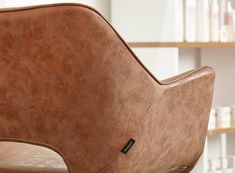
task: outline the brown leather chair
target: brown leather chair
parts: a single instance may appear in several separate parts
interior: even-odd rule
[[[214,77],[214,71],[209,67],[202,67],[197,69],[163,81],[157,80],[140,62],[134,54],[117,33],[98,12],[91,8],[80,4],[58,4],[16,9],[0,10],[0,137],[1,141],[0,154],[0,173],[67,173],[66,165],[69,173],[187,173],[193,168],[202,152],[207,131],[208,117],[212,100]],[[13,143],[12,142],[26,143],[48,148],[59,154],[65,160],[58,160],[57,156],[46,151],[31,146]],[[11,160],[20,155],[20,164]]]

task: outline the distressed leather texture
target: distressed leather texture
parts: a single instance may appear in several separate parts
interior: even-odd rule
[[[211,106],[215,73],[211,67],[202,67],[175,77],[162,81],[157,80],[142,64],[117,33],[99,13],[90,7],[79,4],[54,4],[48,5],[15,9],[0,10],[0,140],[6,142],[0,144],[0,171],[6,173],[48,173],[66,172],[73,173],[188,173],[195,165],[203,150],[207,129],[209,113]],[[131,137],[137,141],[127,154],[120,152]],[[34,146],[43,146],[59,154],[55,158],[55,153],[38,149]],[[23,143],[32,144],[32,146],[22,146]],[[6,155],[7,150],[12,152]],[[21,162],[16,161],[20,157]],[[15,142],[20,142],[17,146]],[[14,157],[10,156],[14,153]]]

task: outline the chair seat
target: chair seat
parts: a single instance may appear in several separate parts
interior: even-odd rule
[[[62,169],[48,168],[41,168],[37,167],[27,168],[21,168],[17,167],[13,168],[14,167],[9,167],[7,168],[0,168],[0,172],[5,173],[68,173],[67,171]]]
[[[4,158],[5,159],[0,159],[0,172],[9,173],[68,173],[66,165],[60,155],[53,151],[44,147],[37,146],[33,145],[19,143],[7,142],[1,142],[0,145],[0,158]]]

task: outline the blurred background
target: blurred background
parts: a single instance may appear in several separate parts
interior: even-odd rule
[[[110,22],[132,49],[139,58],[145,65],[157,78],[161,80],[195,68],[204,65],[212,66],[216,72],[216,80],[214,97],[205,150],[193,173],[215,173],[213,172],[235,173],[235,105],[235,75],[235,0],[150,0],[146,1],[142,0],[48,0],[19,0],[0,0],[0,7],[3,8],[7,7],[26,6],[41,4],[47,4],[61,2],[68,2],[83,3],[95,8]]]

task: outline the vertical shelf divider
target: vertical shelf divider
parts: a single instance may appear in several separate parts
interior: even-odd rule
[[[223,133],[225,134],[221,134],[220,137],[220,152],[221,158],[223,158],[227,157],[227,134]]]
[[[206,137],[205,146],[203,156],[203,173],[207,173],[208,169],[208,137]]]

